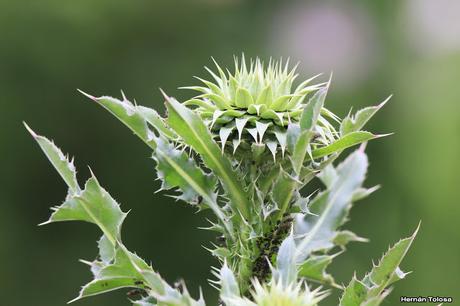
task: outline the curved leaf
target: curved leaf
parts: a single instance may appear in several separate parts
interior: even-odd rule
[[[153,133],[148,127],[146,119],[140,114],[135,105],[130,102],[124,97],[123,101],[117,99],[112,97],[107,96],[99,97],[95,97],[85,93],[83,91],[79,90],[82,94],[96,102],[105,108],[129,128],[142,140],[150,147],[154,149],[155,148],[155,144],[153,140]]]
[[[247,220],[249,217],[249,211],[250,203],[245,193],[242,183],[238,180],[236,172],[232,169],[229,159],[222,154],[218,145],[213,139],[208,129],[199,116],[191,111],[174,99],[166,96],[169,115],[168,122],[171,128],[183,139],[185,143],[193,148],[196,152],[200,154],[205,165],[213,171],[219,178],[228,196],[231,200],[231,203],[235,212],[240,212]]]
[[[83,191],[76,187],[75,170],[55,145],[44,137],[37,135],[28,129],[40,145],[45,153],[69,187],[71,191],[62,205],[53,209],[54,211],[49,220],[43,224],[52,222],[75,220],[89,222],[97,225],[104,234],[98,244],[101,261],[97,260],[93,262],[81,261],[90,265],[95,279],[83,287],[78,297],[69,303],[85,297],[99,294],[126,287],[142,288],[157,300],[164,302],[164,305],[191,306],[204,306],[204,300],[193,300],[186,290],[182,293],[168,285],[157,273],[138,256],[128,251],[121,243],[121,226],[126,214],[122,212],[119,206],[109,193],[100,186],[94,175],[88,180]]]
[[[120,239],[120,232],[121,226],[126,214],[122,212],[119,206],[116,202],[99,184],[96,178],[93,175],[86,183],[85,188],[81,193],[73,195],[67,198],[65,202],[60,206],[52,208],[54,211],[47,223],[62,221],[83,221],[96,224],[103,232],[109,241],[113,244]]]
[[[327,146],[313,150],[312,155],[313,159],[320,158],[334,153],[339,152],[345,149],[367,141],[381,137],[385,136],[387,135],[375,135],[369,132],[363,131],[353,132],[348,134]]]
[[[310,141],[313,135],[313,130],[317,123],[326,98],[328,87],[325,87],[315,93],[303,110],[300,119],[300,128],[301,132],[298,137],[296,141],[294,146],[294,150],[292,154],[292,163],[295,173],[299,175],[304,161],[307,153],[310,149]]]
[[[292,232],[284,240],[281,244],[277,255],[276,264],[276,268],[273,272],[273,275],[277,281],[282,283],[286,287],[294,283],[297,279],[298,273],[298,269],[297,264],[295,260],[295,255],[296,247],[294,238]]]
[[[215,193],[216,181],[212,176],[205,174],[185,152],[175,149],[173,145],[169,143],[164,139],[159,138],[156,140],[157,146],[154,156],[157,162],[157,169],[159,177],[164,181],[163,187],[167,189],[177,187],[184,193],[179,198],[189,202],[195,201],[197,197],[201,197],[203,202],[212,209],[218,218],[226,227],[227,231],[231,234],[229,227],[230,225],[226,219],[223,212],[217,203],[217,194]]]
[[[309,256],[311,252],[328,249],[334,246],[333,240],[336,236],[336,230],[346,219],[351,203],[353,195],[358,188],[360,188],[364,180],[368,164],[367,157],[360,149],[353,153],[337,167],[337,177],[327,190],[314,198],[309,208],[313,214],[307,214],[296,221],[295,234],[301,238],[298,238],[297,254],[296,258],[300,262]]]
[[[174,139],[176,136],[166,125],[163,118],[153,109],[147,107],[141,106],[137,106],[136,104],[136,109],[141,116],[152,126],[162,135],[166,136],[167,138]]]
[[[298,183],[299,182],[280,167],[279,173],[273,186],[272,191],[272,198],[276,205],[278,209],[277,214],[278,219],[282,218],[282,217],[289,207],[294,191]]]
[[[386,288],[394,282],[405,277],[406,273],[403,272],[398,268],[414,240],[419,229],[419,225],[413,235],[407,238],[401,240],[388,250],[379,261],[378,265],[374,265],[373,269],[366,275],[362,281],[357,280],[355,276],[344,291],[340,302],[340,306],[371,305],[378,305],[389,292]]]
[[[45,137],[38,135],[24,122],[25,127],[37,142],[51,163],[63,179],[68,186],[71,193],[75,193],[81,190],[80,189],[76,176],[76,171],[73,162],[68,159],[56,145]]]
[[[352,132],[358,131],[363,128],[366,123],[387,103],[391,96],[390,96],[384,101],[376,106],[367,107],[360,110],[354,115],[349,115],[343,119],[340,127],[340,131],[341,137]]]
[[[233,297],[237,297],[241,294],[240,293],[239,287],[237,281],[233,272],[228,266],[226,262],[224,262],[224,263],[218,274],[214,274],[219,278],[219,283],[221,288],[220,291],[220,296],[223,300],[232,298]]]
[[[321,110],[324,104],[328,89],[328,87],[325,87],[315,93],[308,103],[304,108],[300,120],[300,126],[302,130],[312,130],[316,124],[319,116],[320,116]]]
[[[313,256],[309,257],[306,261],[301,264],[299,268],[299,276],[318,282],[322,284],[335,284],[334,278],[326,272],[326,268],[330,265],[332,261],[335,256],[333,255],[319,255],[317,256]]]

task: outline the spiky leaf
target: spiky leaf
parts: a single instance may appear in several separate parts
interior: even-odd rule
[[[314,251],[328,249],[332,247],[337,228],[344,222],[351,204],[352,197],[355,191],[360,187],[364,180],[368,164],[367,158],[363,151],[358,150],[353,153],[343,162],[337,168],[337,178],[326,191],[315,197],[310,206],[310,210],[315,214],[308,214],[297,220],[296,227],[296,234],[305,236],[298,241],[297,258],[302,260],[310,255]]]
[[[86,285],[82,287],[78,297],[72,301],[90,296],[100,294],[114,290],[127,287],[145,289],[147,285],[144,283],[142,274],[138,271],[142,269],[149,269],[149,266],[145,262],[135,255],[126,250],[125,248],[117,244],[116,248],[113,244],[112,247],[115,251],[115,256],[113,260],[101,268],[95,276],[95,279]]]
[[[398,268],[413,242],[417,234],[419,228],[417,228],[413,235],[407,238],[401,240],[388,250],[380,260],[377,266],[373,267],[372,271],[364,278],[363,282],[372,287],[372,288],[368,295],[375,296],[381,293],[388,285],[399,279],[404,278],[405,274]]]
[[[356,132],[352,132],[339,139],[327,146],[316,149],[312,151],[312,155],[313,159],[317,159],[334,153],[342,151],[345,149],[367,141],[381,137],[380,135],[375,135],[369,132],[363,131]]]
[[[298,268],[295,259],[296,246],[292,231],[289,236],[283,241],[281,245],[277,256],[276,265],[273,275],[276,281],[281,282],[285,286],[291,285],[297,280],[298,272]]]
[[[219,277],[220,291],[220,295],[222,299],[223,300],[234,297],[240,295],[240,292],[237,281],[233,272],[228,266],[226,262],[225,261],[222,267],[218,276]]]
[[[340,306],[354,306],[361,305],[362,303],[366,298],[368,289],[365,284],[364,284],[355,277],[353,277],[353,278],[344,291],[340,300]]]
[[[336,284],[332,276],[326,272],[326,268],[330,265],[332,261],[335,256],[333,255],[319,255],[315,256],[310,256],[307,260],[303,262],[299,268],[299,276],[324,284]]]
[[[140,114],[135,105],[134,105],[123,96],[124,100],[119,100],[115,98],[107,96],[95,97],[80,91],[84,95],[101,105],[111,113],[130,129],[142,140],[149,146],[152,148],[155,148],[155,144],[153,140],[153,133],[148,127],[146,119]]]
[[[305,130],[307,131],[302,131],[299,135],[294,147],[294,151],[292,155],[292,160],[293,168],[296,174],[299,175],[301,171],[303,163],[307,154],[309,150],[309,148],[310,140],[313,134],[313,132],[309,130]]]
[[[203,122],[200,117],[172,98],[166,96],[169,115],[168,120],[169,124],[182,139],[198,153],[200,154],[206,166],[213,170],[222,183],[232,204],[235,211],[241,213],[245,218],[249,218],[249,210],[250,204],[243,187],[242,183],[238,180],[237,175],[232,168],[227,157],[222,154],[220,148],[213,139],[206,126]]]
[[[417,228],[413,235],[407,238],[401,240],[388,250],[379,261],[378,265],[374,266],[370,273],[367,274],[362,281],[357,280],[355,276],[344,291],[340,302],[340,306],[371,305],[378,305],[388,292],[383,291],[394,282],[404,277],[406,275],[398,268],[414,240],[419,228]]]
[[[153,157],[157,162],[157,171],[159,176],[163,181],[163,188],[169,189],[170,188],[178,187],[182,193],[179,198],[185,201],[198,203],[200,196],[204,205],[212,209],[215,214],[224,225],[228,233],[231,234],[230,225],[226,219],[222,210],[217,203],[217,195],[215,191],[216,185],[216,179],[210,174],[206,174],[197,166],[195,161],[188,157],[186,153],[177,149],[164,138],[156,138],[157,146]]]
[[[162,135],[165,136],[170,139],[174,139],[176,136],[173,131],[170,130],[166,125],[163,118],[153,109],[147,107],[136,105],[136,109],[141,116],[153,127]]]
[[[298,181],[281,168],[272,189],[272,197],[278,209],[278,213],[277,214],[278,218],[281,218],[288,208],[292,198],[294,189],[296,188]]]
[[[328,88],[326,87],[317,91],[313,97],[310,100],[303,110],[300,120],[300,126],[302,130],[311,130],[316,124],[324,104],[325,98],[327,94]]]
[[[367,122],[384,106],[391,97],[391,96],[384,101],[378,105],[364,108],[358,111],[354,116],[350,115],[343,119],[340,128],[340,132],[342,136],[343,136],[352,132],[358,131],[362,129]]]
[[[76,171],[73,162],[68,159],[56,145],[45,137],[38,135],[24,122],[25,127],[34,138],[37,142],[44,153],[51,163],[68,186],[71,193],[77,193],[80,189],[77,180],[76,175]]]
[[[54,208],[54,212],[46,223],[72,220],[89,222],[97,225],[104,234],[99,241],[99,249],[101,261],[87,262],[91,267],[95,279],[83,287],[78,297],[70,302],[86,297],[126,287],[137,287],[145,290],[157,300],[162,302],[166,305],[189,306],[204,306],[203,299],[197,301],[191,298],[186,291],[182,293],[171,287],[148,265],[141,258],[127,250],[121,242],[121,226],[126,214],[122,212],[118,204],[99,184],[94,175],[86,182],[84,190],[79,192],[78,183],[75,188],[76,180],[70,179],[75,177],[75,170],[69,167],[68,162],[62,163],[63,154],[59,149],[43,136],[37,135],[28,129],[40,145],[47,156],[68,185],[70,190],[75,189],[76,191],[70,192],[65,201],[61,206]]]
[[[119,206],[113,198],[100,185],[94,175],[85,183],[85,189],[80,193],[69,196],[63,204],[57,207],[53,208],[54,211],[47,223],[62,221],[83,221],[95,224],[100,228],[110,242],[113,244],[120,239],[120,232],[121,226],[126,214],[122,212]]]

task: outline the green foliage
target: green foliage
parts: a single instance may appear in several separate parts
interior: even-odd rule
[[[398,267],[416,235],[401,240],[383,256],[379,264],[360,281],[355,276],[346,288],[342,288],[326,270],[336,256],[341,254],[350,241],[367,241],[342,227],[348,218],[352,203],[367,196],[378,188],[363,188],[369,161],[364,151],[366,141],[382,137],[360,129],[384,104],[366,108],[341,120],[324,106],[331,81],[311,86],[312,78],[291,89],[297,74],[284,63],[270,61],[267,68],[258,58],[248,66],[244,59],[235,61],[235,73],[225,72],[216,63],[217,74],[207,68],[215,82],[199,79],[206,85],[186,87],[201,93],[182,104],[164,93],[168,116],[163,119],[155,110],[132,103],[123,95],[123,99],[85,95],[105,108],[123,123],[151,149],[158,177],[162,182],[162,190],[174,192],[173,196],[201,210],[211,209],[216,218],[208,229],[219,232],[221,243],[208,248],[221,265],[212,271],[217,279],[210,282],[220,291],[221,302],[228,306],[249,305],[271,306],[278,305],[312,306],[319,303],[329,292],[319,290],[318,284],[343,290],[340,306],[377,305],[390,293],[389,285],[406,276]],[[151,266],[126,248],[121,239],[121,227],[126,214],[92,174],[83,190],[79,187],[74,166],[53,143],[28,128],[50,161],[69,187],[69,193],[63,204],[55,208],[48,222],[76,220],[96,224],[103,234],[98,243],[99,255],[95,261],[87,261],[95,279],[83,287],[77,299],[122,288],[135,288],[140,294],[133,305],[204,305],[204,298],[192,299],[185,286],[180,290],[167,284]],[[320,179],[325,189],[315,194],[305,194],[306,186],[314,179]],[[335,167],[334,162],[346,148],[363,144]]]
[[[144,291],[165,305],[204,305],[201,299],[197,301],[192,299],[186,290],[181,292],[169,286],[151,266],[135,254],[127,250],[121,240],[121,228],[123,221],[127,214],[122,212],[118,203],[100,185],[94,175],[87,181],[83,190],[77,186],[75,169],[72,164],[56,146],[44,137],[36,134],[28,127],[32,135],[49,158],[53,165],[69,186],[69,194],[62,205],[54,208],[50,219],[43,224],[61,221],[84,221],[97,225],[103,234],[99,242],[99,258],[92,262],[84,261],[90,266],[95,279],[82,288],[78,297],[72,301],[121,288],[137,288]],[[68,177],[72,176],[73,180],[67,181]]]
[[[200,117],[172,98],[166,97],[169,116],[168,121],[169,126],[181,137],[184,143],[192,148],[199,155],[206,166],[218,176],[228,196],[231,200],[232,205],[235,215],[242,214],[244,218],[249,218],[249,201],[237,176],[226,156],[222,155],[218,146],[213,139],[206,126],[202,121]]]
[[[397,281],[404,278],[409,273],[404,273],[399,267],[400,264],[410,247],[418,231],[418,227],[414,234],[410,237],[401,240],[385,253],[378,264],[379,265],[374,265],[373,269],[361,281],[354,277],[350,283],[345,289],[340,302],[340,306],[367,305],[379,305],[384,298],[392,289],[385,290],[388,286]]]

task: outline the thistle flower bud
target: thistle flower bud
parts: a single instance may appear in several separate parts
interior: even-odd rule
[[[287,150],[287,132],[289,125],[298,125],[305,107],[310,102],[307,97],[321,89],[327,88],[328,83],[310,84],[318,75],[302,82],[294,89],[293,84],[298,75],[296,71],[296,66],[289,68],[289,61],[284,62],[270,60],[267,66],[258,58],[249,61],[249,66],[243,55],[240,61],[235,57],[235,66],[233,74],[227,70],[227,74],[214,60],[217,72],[205,67],[214,80],[213,82],[198,78],[204,85],[200,86],[181,87],[196,91],[200,94],[183,103],[198,113],[221,145],[223,152],[228,144],[232,147],[231,153],[235,153],[239,147],[244,151],[252,151],[257,157],[268,148],[275,158],[279,147],[282,154]],[[319,146],[329,144],[336,139],[337,132],[329,120],[338,120],[337,116],[322,107],[318,124],[315,128],[315,141]]]

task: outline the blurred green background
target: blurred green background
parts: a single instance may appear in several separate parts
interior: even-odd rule
[[[182,100],[190,95],[176,87],[197,83],[191,76],[206,76],[203,65],[211,65],[211,55],[224,65],[231,65],[235,53],[263,57],[290,57],[293,62],[301,61],[301,77],[334,70],[334,80],[327,104],[339,115],[344,116],[352,105],[354,109],[380,102],[390,94],[395,95],[368,128],[376,132],[396,132],[393,136],[368,144],[371,163],[368,185],[382,184],[382,189],[354,207],[349,228],[372,241],[367,244],[351,244],[348,252],[337,259],[332,268],[340,283],[347,283],[355,270],[360,277],[390,244],[411,233],[422,219],[422,228],[413,248],[403,264],[403,269],[415,271],[398,284],[385,305],[399,305],[399,295],[444,295],[460,299],[460,161],[460,86],[460,2],[452,0],[360,1],[253,1],[234,0],[158,1],[136,0],[126,1],[104,0],[54,1],[0,0],[0,172],[0,305],[25,305],[48,306],[63,305],[77,294],[79,286],[90,280],[90,272],[77,259],[94,259],[98,231],[92,225],[71,223],[36,227],[48,218],[50,206],[60,204],[66,193],[65,186],[21,124],[24,119],[38,132],[53,138],[65,151],[75,155],[81,182],[88,177],[87,165],[91,166],[101,182],[130,214],[124,226],[124,239],[130,248],[149,260],[171,283],[183,276],[195,297],[200,285],[211,301],[216,301],[216,292],[207,283],[214,260],[202,247],[214,236],[196,227],[206,225],[203,214],[195,214],[192,209],[154,192],[158,187],[148,149],[122,125],[99,107],[77,93],[76,87],[97,95],[105,94],[118,96],[121,88],[131,99],[164,112],[159,87]],[[79,301],[77,305],[128,305],[124,291]],[[336,296],[331,296],[324,305],[336,305]]]

